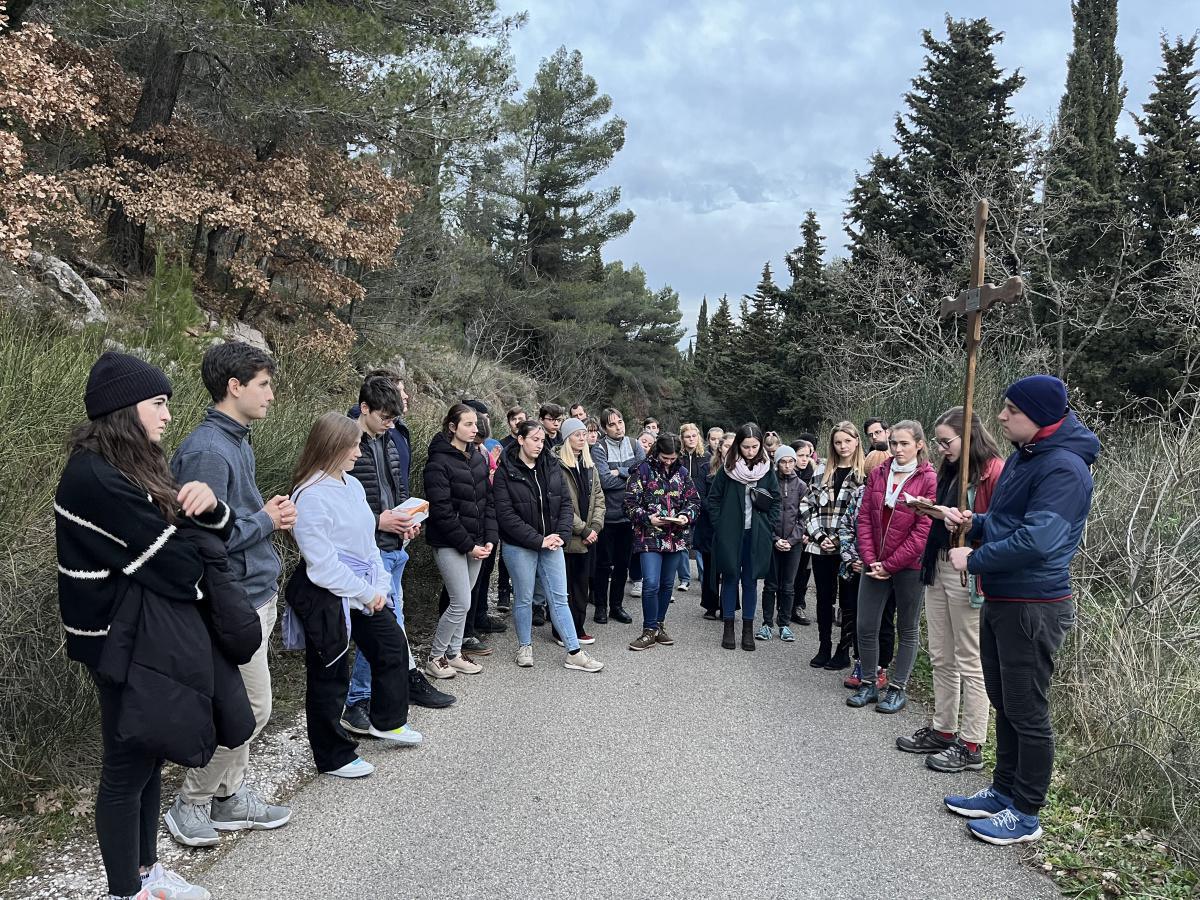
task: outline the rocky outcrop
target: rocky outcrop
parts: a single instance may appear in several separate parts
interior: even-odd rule
[[[108,322],[108,318],[99,299],[94,291],[70,265],[57,257],[33,250],[28,256],[28,265],[42,283],[53,289],[55,293],[69,304],[82,318],[82,323],[89,324]]]

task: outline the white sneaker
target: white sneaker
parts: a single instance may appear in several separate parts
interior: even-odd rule
[[[145,876],[142,883],[144,892],[159,900],[211,900],[211,894],[202,887],[190,884],[175,872],[164,869],[161,863],[156,863]]]
[[[682,592],[687,592],[690,588],[690,582],[683,582],[678,585],[678,590]]]
[[[583,649],[574,654],[567,653],[564,663],[564,668],[588,672],[598,672],[603,669],[605,664],[589,656]]]
[[[446,658],[442,657],[430,658],[426,664],[425,668],[425,672],[432,677],[439,679],[447,679],[455,677],[457,673],[455,669],[450,666]]]
[[[631,591],[631,596],[635,598],[640,598],[642,595],[642,583],[640,580],[634,582]]]
[[[516,664],[520,667],[533,667],[533,652],[532,645],[523,645],[518,648],[516,655]]]
[[[403,725],[397,728],[385,731],[377,729],[371,725],[370,732],[371,736],[401,745],[414,746],[421,744],[423,740],[423,735],[407,725]]]
[[[469,659],[460,653],[459,655],[451,658],[446,658],[446,662],[448,666],[457,672],[465,674],[478,674],[483,671],[483,667]]]
[[[375,767],[370,763],[360,758],[356,758],[350,762],[337,769],[324,773],[341,778],[350,779],[365,777],[371,774],[375,771]]]

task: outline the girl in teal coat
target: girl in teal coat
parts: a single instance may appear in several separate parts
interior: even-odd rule
[[[724,625],[722,648],[735,649],[734,618],[740,582],[743,624],[741,644],[745,651],[755,650],[753,626],[757,603],[757,580],[767,576],[771,562],[775,528],[780,515],[781,496],[777,479],[763,446],[763,432],[755,423],[747,423],[739,428],[722,466],[709,486],[706,502],[713,531],[713,562],[718,573],[722,576],[721,597]]]

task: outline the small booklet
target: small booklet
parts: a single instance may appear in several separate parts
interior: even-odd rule
[[[406,514],[410,517],[413,524],[418,524],[426,520],[429,514],[429,505],[427,501],[423,499],[415,497],[411,497],[392,509],[399,514]]]
[[[943,519],[942,514],[936,510],[936,505],[926,498],[913,496],[907,492],[903,492],[903,497],[905,504],[916,512],[936,519]]]

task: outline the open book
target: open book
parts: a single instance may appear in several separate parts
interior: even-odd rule
[[[907,492],[903,492],[903,499],[905,504],[916,513],[940,520],[944,518],[943,514],[936,508],[936,504],[926,498],[914,496]]]
[[[392,509],[399,514],[406,514],[410,517],[413,524],[418,524],[426,520],[429,514],[429,505],[427,501],[423,499],[415,497],[411,497]]]

